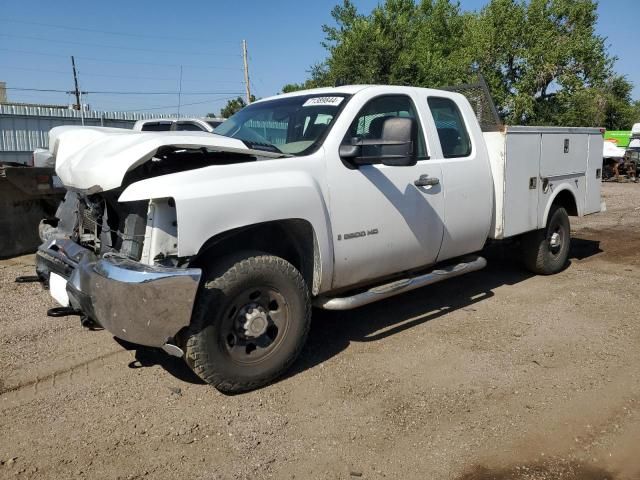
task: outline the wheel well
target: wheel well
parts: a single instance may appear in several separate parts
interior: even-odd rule
[[[557,205],[563,207],[567,211],[568,215],[573,216],[578,216],[577,204],[574,195],[568,190],[563,190],[555,197],[553,201],[553,205]]]
[[[206,271],[217,259],[242,250],[257,250],[280,257],[286,260],[299,270],[307,284],[314,294],[318,292],[320,279],[320,264],[319,251],[312,225],[308,221],[300,219],[287,219],[245,226],[216,235],[207,241],[189,264],[201,268]]]

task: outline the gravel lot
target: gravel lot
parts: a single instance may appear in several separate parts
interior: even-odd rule
[[[198,381],[181,362],[157,351],[118,343],[107,332],[82,330],[76,316],[52,320],[45,312],[55,304],[37,284],[13,284],[15,276],[33,273],[33,255],[0,261],[0,478],[60,479],[64,478],[315,479],[383,478],[398,479],[640,479],[640,185],[607,183],[603,186],[609,212],[573,221],[574,239],[570,267],[554,277],[533,277],[519,268],[510,249],[494,248],[487,252],[488,269],[347,313],[316,312],[309,344],[290,375],[273,385],[248,394],[227,397]]]

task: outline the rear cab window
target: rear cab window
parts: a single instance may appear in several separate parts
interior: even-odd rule
[[[448,98],[438,97],[429,97],[427,101],[434,120],[444,158],[455,158],[466,157],[470,155],[472,151],[472,147],[468,131],[461,113],[456,103],[452,100]]]

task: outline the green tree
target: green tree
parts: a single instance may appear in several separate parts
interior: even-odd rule
[[[319,63],[312,66],[307,72],[311,77],[304,82],[287,84],[282,87],[282,93],[289,93],[305,89],[309,89],[333,85],[327,75],[327,67],[325,63]]]
[[[603,37],[596,34],[597,6],[596,0],[492,0],[478,13],[462,13],[458,1],[451,0],[384,0],[367,15],[359,12],[351,0],[344,0],[331,11],[334,25],[323,25],[327,58],[313,67],[306,83],[285,85],[283,91],[342,83],[405,84],[432,87],[464,83],[472,79],[479,70],[485,77],[500,113],[508,123],[588,125],[621,125],[638,112],[631,104],[629,82],[613,72],[614,57],[608,54]]]
[[[624,76],[613,75],[606,80],[602,86],[580,88],[570,92],[564,90],[559,92],[552,100],[542,104],[545,110],[539,111],[539,124],[548,125],[582,126],[603,127],[609,130],[629,130],[635,121],[636,113],[631,97],[632,85]]]
[[[335,7],[331,13],[337,26],[323,26],[326,38],[323,45],[329,52],[323,77],[325,81],[351,83],[383,83],[440,86],[454,81],[467,79],[471,69],[471,61],[467,57],[462,37],[468,17],[460,13],[459,5],[448,0],[422,0],[418,5],[412,0],[388,0],[374,8],[370,15],[360,15],[350,0],[345,0],[343,4]]]
[[[603,93],[604,100],[605,104],[604,109],[604,120],[602,125],[611,130],[630,130],[633,124],[638,121],[636,117],[636,111],[632,99],[632,95],[633,85],[623,76],[616,75],[607,80]]]
[[[492,0],[469,25],[468,44],[477,66],[487,79],[502,114],[512,123],[552,123],[559,109],[570,102],[570,97],[587,89],[602,88],[612,73],[613,59],[606,51],[604,38],[595,33],[597,17],[597,3],[592,0]]]
[[[635,123],[640,123],[640,100],[637,100],[632,103],[632,124]]]
[[[285,93],[289,93],[305,89],[306,88],[304,83],[299,83],[301,84],[295,83],[291,83],[293,84],[287,84],[282,87],[281,92],[287,94]]]
[[[246,106],[246,102],[242,97],[238,96],[239,97],[229,100],[227,103],[220,111],[220,117],[224,118],[228,118]],[[251,95],[251,100],[252,102],[256,100],[255,96]]]

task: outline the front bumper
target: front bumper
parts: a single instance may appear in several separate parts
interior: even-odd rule
[[[92,252],[67,239],[54,239],[41,245],[36,256],[36,270],[41,279],[48,280],[51,271],[65,278],[70,306],[81,311],[117,337],[133,343],[156,347],[172,344],[176,334],[190,323],[193,306],[202,271],[195,268],[180,269],[146,265],[112,253],[99,258]]]

